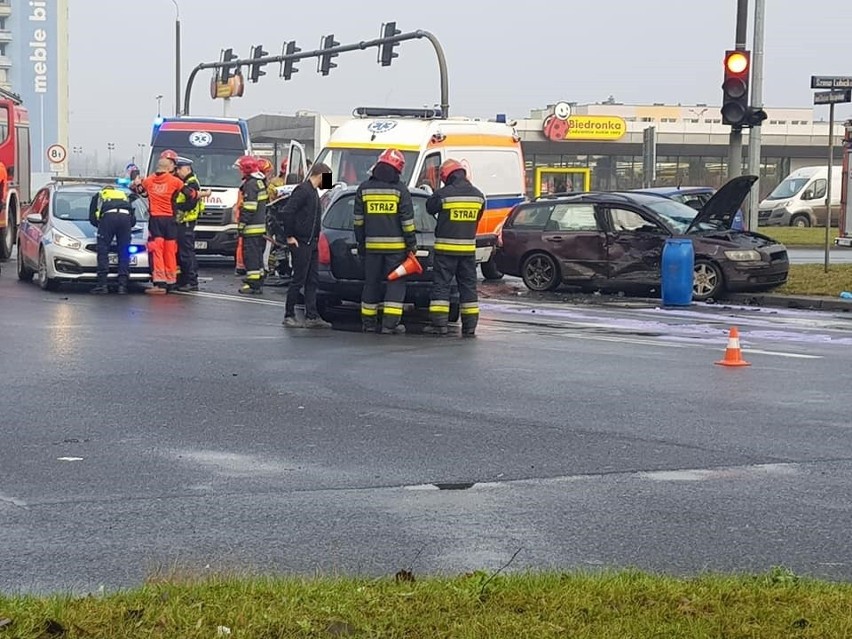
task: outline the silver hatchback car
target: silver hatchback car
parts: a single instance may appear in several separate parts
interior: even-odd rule
[[[97,230],[89,221],[90,204],[106,183],[57,181],[50,183],[38,191],[29,208],[24,211],[24,216],[18,230],[17,271],[20,281],[32,281],[36,275],[42,289],[55,290],[64,282],[97,282]],[[146,200],[139,199],[134,202],[137,224],[133,230],[130,251],[130,283],[142,283],[151,281],[147,249],[147,230],[148,212]],[[117,280],[117,247],[113,246],[110,255],[110,281]]]

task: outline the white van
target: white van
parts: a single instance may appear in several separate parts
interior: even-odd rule
[[[361,108],[355,110],[356,117],[339,126],[315,160],[331,167],[334,181],[356,186],[366,180],[380,153],[387,148],[397,148],[406,159],[402,180],[411,188],[427,186],[434,190],[439,187],[439,169],[443,161],[451,158],[464,164],[472,183],[486,195],[486,209],[477,229],[477,260],[486,279],[498,279],[502,276],[492,259],[495,250],[497,232],[513,207],[526,199],[525,166],[519,136],[513,127],[505,123],[463,118],[444,118],[428,109],[420,110]]]
[[[826,205],[828,166],[814,166],[801,168],[793,172],[778,185],[759,205],[759,226],[793,226],[800,227],[825,226],[827,215]],[[842,179],[842,166],[835,166],[832,170],[831,200],[834,214],[833,219],[835,225],[841,199]]]

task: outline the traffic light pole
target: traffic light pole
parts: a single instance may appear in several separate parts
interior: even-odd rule
[[[728,174],[729,180],[742,175],[743,145],[743,135],[741,127],[731,127],[729,143]],[[746,50],[747,31],[748,21],[748,0],[737,0],[737,7],[736,35],[735,44],[735,49],[740,50]]]
[[[753,57],[752,62],[751,93],[751,106],[756,109],[763,109],[763,72],[764,50],[765,16],[765,0],[755,0]],[[760,125],[750,127],[749,135],[748,156],[748,170],[749,174],[761,177],[761,162],[762,130]],[[748,215],[747,226],[749,230],[756,231],[759,223],[760,178],[753,186],[749,194],[747,211]]]
[[[424,38],[429,40],[435,51],[439,64],[442,117],[447,117],[449,109],[447,64],[444,52],[436,36],[427,31],[419,30],[412,32],[346,45],[342,45],[327,49],[320,49],[304,52],[300,51],[289,55],[278,55],[259,58],[238,59],[228,62],[219,61],[199,64],[192,71],[187,81],[184,97],[184,115],[189,115],[193,84],[198,73],[207,69],[218,69],[243,66],[247,67],[253,64],[265,65],[271,63],[295,62],[303,59],[314,58],[367,49],[395,43]]]

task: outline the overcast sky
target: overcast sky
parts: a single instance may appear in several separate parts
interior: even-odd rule
[[[223,0],[179,0],[183,31],[183,87],[189,70],[200,62],[218,60],[222,48],[230,47],[246,58],[253,44],[262,44],[267,51],[279,53],[285,40],[295,40],[304,51],[318,47],[322,35],[334,34],[339,42],[349,43],[378,37],[381,23],[394,20],[403,31],[423,29],[433,32],[443,44],[449,65],[450,109],[453,115],[526,117],[531,109],[561,100],[583,103],[607,100],[610,95],[622,103],[707,103],[715,106],[721,101],[722,53],[734,45],[736,0],[599,0],[595,2],[487,2],[480,0],[379,3],[346,1],[237,3]],[[117,157],[131,157],[139,143],[148,143],[157,105],[155,96],[163,94],[163,114],[174,114],[174,5],[172,0],[143,0],[135,2],[72,0],[70,11],[71,144],[105,155],[107,142],[117,143]],[[231,100],[230,115],[246,117],[263,112],[291,114],[300,109],[342,115],[361,105],[421,106],[440,102],[436,57],[426,40],[402,43],[391,68],[379,67],[374,49],[341,55],[327,78],[317,73],[315,60],[302,61],[290,82],[278,78],[278,65],[270,65],[258,84],[248,84],[244,98]],[[769,106],[808,106],[813,101],[809,75],[852,75],[849,38],[852,31],[852,12],[837,0],[767,0],[765,102]],[[210,71],[199,74],[192,101],[194,114],[222,115],[223,101],[209,99]],[[838,108],[838,117],[848,117],[850,108]]]

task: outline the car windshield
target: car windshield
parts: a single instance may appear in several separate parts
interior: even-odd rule
[[[86,190],[69,190],[58,190],[54,195],[53,206],[53,218],[69,221],[88,221],[91,201],[98,196],[98,191]],[[144,199],[138,199],[133,202],[134,211],[138,222],[147,221],[148,217],[148,207]],[[126,189],[121,189],[126,193],[131,193]]]
[[[332,148],[324,148],[316,160],[317,163],[324,163],[330,167],[332,171],[333,181],[346,183],[348,185],[357,185],[367,180],[370,176],[370,172],[383,149],[373,149],[351,148],[344,149]],[[402,151],[405,161],[405,167],[401,177],[402,183],[409,184],[418,158],[418,153],[409,151]]]
[[[193,171],[203,187],[238,188],[241,183],[241,177],[239,172],[233,165],[243,153],[232,150],[216,150],[210,149],[203,151],[198,148],[175,148],[174,151],[180,156],[193,160]],[[156,168],[156,162],[160,154],[165,148],[155,147],[152,152],[149,174],[153,173]]]
[[[767,196],[766,200],[779,200],[791,198],[800,192],[808,183],[811,179],[802,177],[794,178],[789,177],[784,180]]]
[[[354,230],[354,193],[341,196],[325,213],[323,219],[323,226],[328,229],[341,230]],[[415,227],[418,232],[434,232],[437,220],[426,211],[426,205],[427,197],[420,195],[412,195],[415,215]],[[323,206],[328,206],[330,191],[324,198]]]

